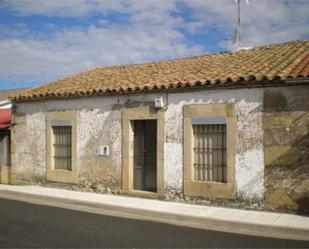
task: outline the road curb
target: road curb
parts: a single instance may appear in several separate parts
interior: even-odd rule
[[[298,240],[304,240],[309,241],[309,230],[304,229],[287,227],[276,225],[267,225],[254,223],[238,222],[196,215],[178,214],[165,211],[150,210],[134,207],[130,208],[119,205],[84,201],[64,198],[47,196],[34,194],[24,193],[12,190],[0,190],[0,198],[21,201],[39,205],[50,206],[97,214],[113,216],[125,218],[161,222],[181,226],[233,233],[267,237],[276,238]]]

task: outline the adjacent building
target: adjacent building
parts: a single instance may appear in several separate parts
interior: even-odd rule
[[[10,100],[9,99],[9,95],[16,94],[21,91],[26,90],[24,89],[13,89],[9,90],[0,90],[0,183],[9,183],[10,166],[11,162],[10,141],[11,114],[12,104]]]
[[[35,183],[65,185],[77,189],[157,198],[182,199],[194,202],[204,202],[232,206],[308,212],[309,170],[309,41],[294,41],[245,50],[152,63],[97,68],[48,83],[25,91],[12,97],[15,106],[13,118],[11,184]]]

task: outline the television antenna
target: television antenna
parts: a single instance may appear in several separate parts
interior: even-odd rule
[[[235,1],[237,5],[237,27],[235,28],[234,35],[233,43],[236,51],[241,49],[241,41],[240,43],[241,37],[240,37],[241,17],[241,0],[235,0]],[[249,4],[249,0],[246,0],[246,4],[250,5]]]

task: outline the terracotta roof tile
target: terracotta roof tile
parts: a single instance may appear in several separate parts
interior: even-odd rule
[[[28,90],[12,97],[15,102],[21,101],[36,100],[50,98],[64,98],[78,96],[84,96],[142,91],[152,91],[158,89],[171,89],[200,86],[207,86],[208,88],[222,86],[238,86],[245,83],[245,85],[260,83],[263,81],[283,80],[289,78],[309,77],[309,41],[292,41],[287,43],[271,45],[235,52],[226,52],[189,58],[185,58],[168,61],[120,66],[116,66],[96,68],[92,70],[75,74]]]

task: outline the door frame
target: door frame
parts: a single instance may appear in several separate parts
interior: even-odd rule
[[[125,193],[144,196],[145,195],[164,195],[164,110],[158,110],[152,107],[144,106],[145,107],[129,108],[124,108],[122,111],[122,173],[122,189]],[[151,192],[138,190],[134,190],[133,173],[134,173],[133,156],[134,141],[133,134],[133,120],[149,120],[157,120],[157,187],[157,192]]]

